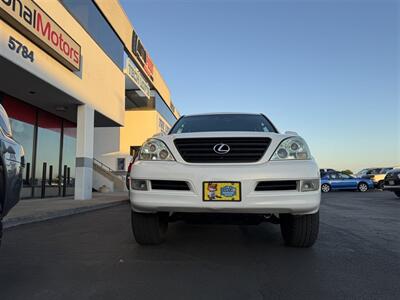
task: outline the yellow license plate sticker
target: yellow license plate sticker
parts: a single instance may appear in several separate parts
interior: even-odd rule
[[[240,182],[203,182],[203,201],[241,201],[241,190]]]

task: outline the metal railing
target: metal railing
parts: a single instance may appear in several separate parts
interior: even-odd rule
[[[125,181],[125,175],[117,174],[117,171],[113,170],[112,168],[100,161],[95,158],[93,158],[93,163],[95,164],[105,171],[113,176],[118,177],[123,181]]]

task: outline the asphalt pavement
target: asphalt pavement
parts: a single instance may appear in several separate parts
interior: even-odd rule
[[[167,242],[159,246],[142,247],[135,243],[131,233],[129,205],[125,204],[92,212],[6,229],[0,254],[0,299],[208,299],[400,299],[400,199],[388,192],[333,192],[322,196],[320,237],[314,247],[309,249],[288,248],[284,246],[280,234],[279,226],[267,223],[259,226],[217,225],[190,225],[178,222],[170,225]]]

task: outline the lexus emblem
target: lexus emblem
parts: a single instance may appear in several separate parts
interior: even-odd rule
[[[221,155],[227,154],[230,150],[230,148],[227,144],[221,143],[217,144],[213,147],[214,152]]]

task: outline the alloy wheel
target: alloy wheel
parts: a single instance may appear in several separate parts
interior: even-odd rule
[[[328,184],[322,184],[321,187],[322,192],[326,193],[330,191],[331,188],[330,187]]]
[[[360,192],[365,192],[369,189],[368,188],[367,184],[363,183],[360,183],[358,188]]]

